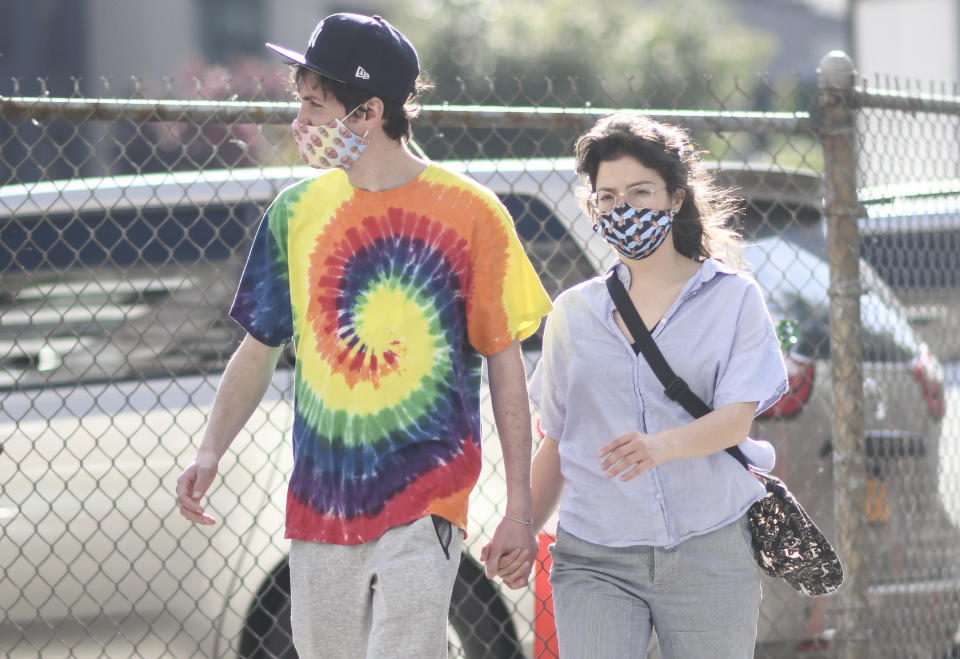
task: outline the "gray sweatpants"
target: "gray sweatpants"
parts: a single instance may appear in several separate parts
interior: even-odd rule
[[[390,529],[378,539],[359,545],[338,545],[294,540],[291,545],[290,558],[292,625],[294,645],[301,659],[443,658],[447,657],[447,622],[451,595],[458,568],[463,536],[461,530],[442,520],[441,533],[450,529],[449,559],[442,548],[432,517],[427,516],[409,524]]]

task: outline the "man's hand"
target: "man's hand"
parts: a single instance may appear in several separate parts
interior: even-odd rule
[[[213,481],[218,471],[218,462],[212,458],[205,458],[198,454],[192,463],[182,472],[177,481],[176,490],[180,513],[187,519],[195,523],[206,525],[212,525],[217,522],[213,517],[206,513],[200,503]]]
[[[191,522],[212,526],[216,522],[213,517],[205,513],[200,503],[218,473],[219,460],[234,440],[260,402],[269,385],[279,356],[283,348],[279,346],[269,346],[247,335],[231,358],[219,383],[205,433],[193,461],[177,479],[176,492],[180,513]]]
[[[486,577],[491,578],[500,575],[507,586],[514,589],[526,586],[529,582],[530,572],[537,554],[537,545],[532,528],[510,519],[504,518],[498,526],[491,541],[482,549],[480,558],[484,561]]]

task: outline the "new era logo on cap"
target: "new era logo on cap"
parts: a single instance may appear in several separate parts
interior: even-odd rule
[[[362,66],[358,66],[355,73],[354,77],[365,80],[371,79],[369,74]]]

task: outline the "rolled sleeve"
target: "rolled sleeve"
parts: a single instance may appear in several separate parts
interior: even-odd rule
[[[557,367],[564,362],[558,354],[557,335],[558,311],[554,310],[547,319],[544,335],[542,356],[531,378],[528,388],[530,399],[540,413],[540,429],[547,436],[559,441],[563,434],[566,409],[565,401],[566,396],[562,388],[563,374]]]
[[[757,401],[756,415],[760,413],[777,401],[787,390],[787,376],[775,329],[766,308],[762,294],[755,282],[744,288],[744,298],[741,304],[729,357],[719,374],[714,400],[714,408],[737,402]]]

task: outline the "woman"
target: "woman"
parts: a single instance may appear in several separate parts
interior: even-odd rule
[[[753,418],[786,392],[786,376],[774,327],[754,279],[739,271],[738,235],[726,228],[737,203],[710,182],[697,153],[684,131],[634,113],[617,113],[603,118],[576,142],[576,169],[590,189],[584,205],[597,230],[612,246],[619,258],[613,267],[669,365],[713,411],[695,421],[665,390],[633,342],[600,276],[561,293],[547,322],[542,357],[530,387],[545,437],[533,461],[534,528],[539,528],[560,504],[551,578],[560,657],[644,657],[654,628],[663,658],[752,658],[761,596],[760,574],[753,558],[745,513],[765,488],[723,449],[738,445],[756,469],[770,470],[774,458],[771,445],[746,439]],[[511,587],[524,584],[521,556],[513,554],[500,562],[498,572]]]

